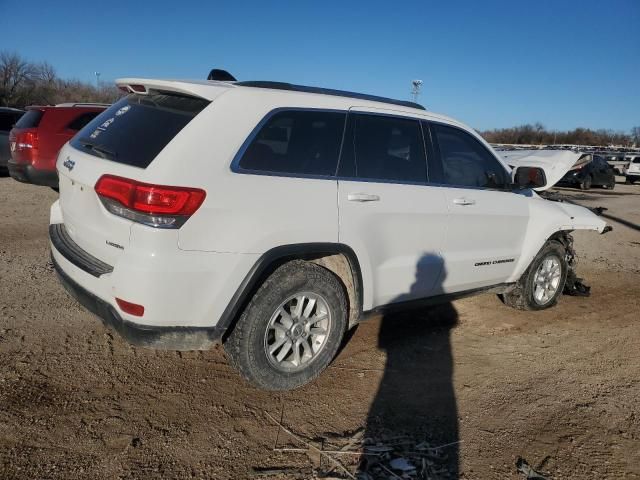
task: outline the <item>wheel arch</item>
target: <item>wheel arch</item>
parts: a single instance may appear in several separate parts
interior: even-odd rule
[[[545,234],[537,238],[537,240],[524,245],[521,258],[517,266],[509,280],[509,282],[517,282],[527,271],[529,267],[539,253],[549,241],[555,240],[562,244],[565,248],[572,247],[573,241],[571,235],[572,229],[552,229]]]
[[[363,284],[362,273],[359,260],[351,247],[340,243],[304,243],[284,245],[275,247],[262,254],[254,264],[239,286],[223,312],[217,325],[224,332],[222,336],[223,342],[235,325],[239,317],[253,295],[267,277],[283,264],[292,260],[306,260],[317,264],[331,271],[339,277],[345,289],[349,303],[349,315],[348,328],[355,326],[360,319],[363,309]],[[344,271],[344,266],[348,267],[348,271]],[[350,279],[344,277],[349,273]]]

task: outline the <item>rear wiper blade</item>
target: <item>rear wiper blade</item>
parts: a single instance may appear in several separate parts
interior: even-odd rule
[[[107,159],[114,159],[118,156],[116,153],[105,148],[92,142],[84,140],[80,140],[80,144],[85,147],[96,153],[101,157]]]

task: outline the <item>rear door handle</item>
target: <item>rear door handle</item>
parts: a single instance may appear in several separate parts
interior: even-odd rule
[[[475,200],[470,199],[466,198],[462,197],[464,198],[457,198],[453,199],[453,203],[457,205],[461,205],[464,206],[469,205],[473,205],[475,204]]]
[[[364,202],[379,201],[380,197],[377,195],[362,193],[351,193],[347,195],[347,201]]]

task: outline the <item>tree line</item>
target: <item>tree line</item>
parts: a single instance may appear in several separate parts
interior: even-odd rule
[[[0,56],[0,106],[23,108],[30,105],[53,105],[66,102],[85,102],[112,103],[120,97],[120,91],[113,85],[103,84],[99,86],[77,80],[62,79],[57,75],[54,67],[46,62],[30,62],[14,52],[1,51]]]
[[[86,82],[59,78],[53,66],[46,62],[30,62],[14,52],[2,51],[0,55],[0,106],[17,107],[21,108],[30,105],[53,105],[66,102],[87,102],[112,103],[121,96],[121,92],[111,84],[94,85]],[[613,145],[627,146],[640,145],[640,127],[634,127],[629,134],[610,130],[593,130],[581,127],[570,131],[548,131],[540,122],[510,128],[487,130],[479,133],[490,143],[522,144],[550,144]]]
[[[488,130],[479,133],[490,143],[546,145],[560,144],[591,145],[606,146],[610,145],[630,147],[634,145],[640,145],[640,127],[634,127],[628,134],[605,129],[593,130],[586,128],[578,128],[568,131],[557,131],[547,130],[541,123],[537,123],[508,128]]]

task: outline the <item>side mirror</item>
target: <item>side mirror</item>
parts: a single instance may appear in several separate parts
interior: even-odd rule
[[[514,187],[518,189],[531,189],[544,187],[547,183],[545,172],[542,168],[536,167],[531,167],[521,166],[523,167],[518,167],[512,171],[512,182]]]

